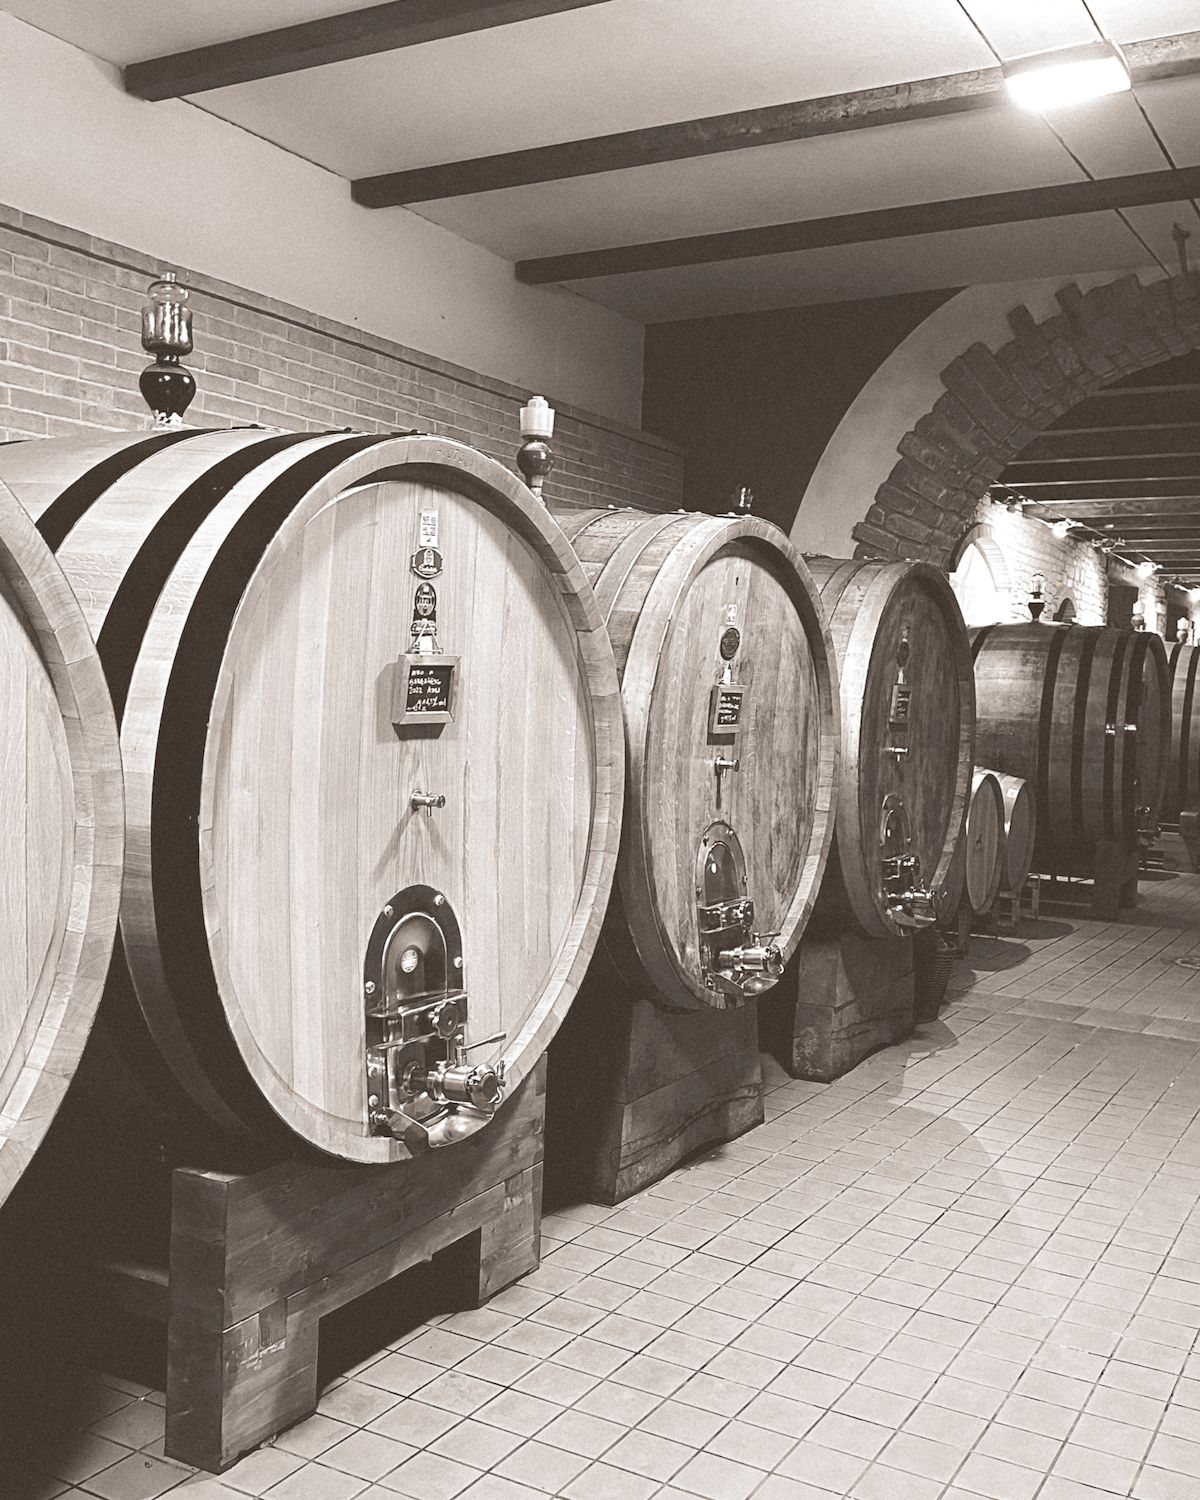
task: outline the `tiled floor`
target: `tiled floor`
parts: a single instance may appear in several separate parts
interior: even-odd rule
[[[1167,1500],[1200,1498],[1200,974],[1173,961],[1200,950],[1200,930],[1161,924],[1200,906],[1200,875],[1152,881],[1132,923],[1102,924],[1048,915],[1020,937],[978,941],[941,1021],[826,1088],[771,1075],[767,1124],[612,1210],[583,1206],[546,1219],[543,1267],[485,1308],[427,1323],[327,1388],[319,1413],[216,1480],[161,1460],[162,1399],[144,1388],[99,1376],[85,1388],[87,1430],[63,1432],[46,1460],[54,1479],[12,1490],[12,1500],[68,1495],[145,1500],[177,1488],[192,1500],[268,1495],[274,1500],[507,1500],[551,1494],[575,1500],[968,1500],[1091,1500],[1115,1495]]]

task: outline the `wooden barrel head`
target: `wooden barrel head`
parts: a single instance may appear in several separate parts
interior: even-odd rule
[[[115,723],[98,657],[71,589],[32,521],[4,486],[0,485],[0,826],[0,1204],[8,1196],[51,1123],[77,1065],[99,1001],[116,930],[121,879],[123,823],[120,767]]]
[[[987,769],[976,769],[973,775],[972,790],[964,834],[965,858],[965,885],[966,897],[974,912],[981,914],[990,910],[999,891],[1003,874],[1005,833],[1003,792],[996,776]]]
[[[1002,890],[1014,893],[1020,892],[1032,868],[1036,838],[1036,805],[1032,789],[1024,779],[999,772],[993,772],[1002,794],[1004,814],[1003,863]]]
[[[485,1125],[500,1082],[514,1090],[544,1052],[588,966],[615,870],[624,764],[618,684],[610,644],[590,589],[562,533],[526,488],[497,463],[458,443],[422,436],[273,433],[249,430],[108,438],[106,444],[40,444],[12,462],[89,607],[119,710],[132,848],[120,926],[133,992],[159,1052],[192,1102],[225,1131],[263,1132],[274,1114],[304,1141],[348,1160],[390,1162]]]
[[[715,948],[704,928],[717,904],[753,901],[752,930],[773,940],[783,961],[794,951],[811,912],[830,845],[837,750],[835,679],[830,648],[810,577],[790,545],[774,527],[750,518],[585,511],[559,513],[605,612],[620,668],[630,758],[625,827],[618,873],[620,900],[611,912],[610,943],[619,964],[637,964],[669,1006],[727,1008],[745,1003],[774,977],[748,974],[737,984],[713,974]],[[729,936],[729,952],[746,940]]]
[[[957,603],[945,577],[930,565],[810,558],[837,650],[841,682],[843,753],[836,847],[841,878],[837,901],[845,900],[855,920],[872,936],[887,936],[908,928],[888,897],[884,861],[907,853],[917,857],[915,879],[937,898],[946,885],[967,802],[974,729],[974,698],[967,635]]]

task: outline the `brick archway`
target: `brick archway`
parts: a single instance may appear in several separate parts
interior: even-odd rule
[[[1024,305],[1009,314],[1015,337],[994,353],[980,342],[971,346],[942,372],[943,394],[897,445],[901,457],[879,488],[865,518],[854,526],[855,557],[924,559],[945,568],[988,486],[1046,426],[1080,401],[1116,379],[1200,348],[1200,276],[1166,278],[1144,285],[1133,274],[1083,292],[1073,283],[1056,293],[1061,311],[1039,323]]]

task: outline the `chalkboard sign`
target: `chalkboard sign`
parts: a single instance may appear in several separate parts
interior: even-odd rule
[[[392,720],[396,728],[412,725],[445,724],[453,721],[459,658],[454,656],[414,653],[405,653],[399,660],[393,699]]]
[[[898,682],[893,687],[889,712],[889,723],[892,728],[907,728],[910,721],[911,698],[912,692],[912,686]]]
[[[740,728],[743,688],[732,684],[719,684],[712,689],[710,701],[709,732],[711,736],[724,737],[734,737]]]

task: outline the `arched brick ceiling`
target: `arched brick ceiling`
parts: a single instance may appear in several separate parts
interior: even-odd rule
[[[1131,551],[1160,562],[1168,574],[1200,579],[1200,277],[1180,275],[1144,285],[1132,276],[1082,292],[1072,284],[1057,293],[1061,311],[1039,323],[1023,305],[1009,315],[1015,338],[994,353],[980,343],[968,348],[941,373],[945,392],[898,443],[900,458],[864,518],[853,530],[859,556],[928,558],[947,566],[957,542],[989,486],[999,480],[1039,500],[1032,513],[1113,527]],[[1067,506],[1064,486],[1072,484],[1076,498]],[[1180,523],[1179,534],[1151,530]],[[1122,492],[1106,495],[1101,487],[1117,485]],[[1112,420],[1110,410],[1132,420]]]

